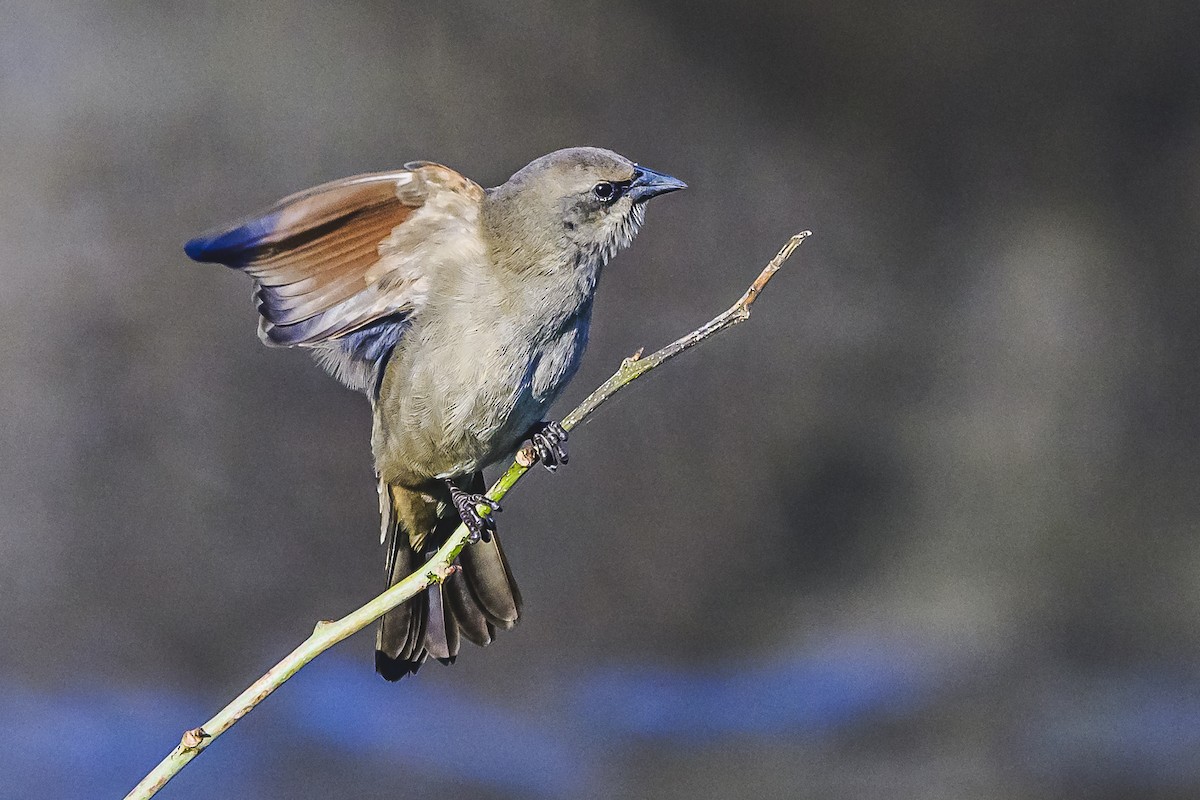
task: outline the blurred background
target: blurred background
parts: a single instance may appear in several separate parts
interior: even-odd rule
[[[599,144],[689,181],[691,190],[656,202],[638,242],[605,270],[587,360],[557,411],[562,415],[639,346],[657,347],[725,309],[792,232],[815,231],[742,325],[635,385],[573,436],[569,469],[532,475],[506,500],[501,529],[527,604],[521,625],[491,646],[392,686],[372,674],[373,634],[359,635],[318,660],[181,774],[161,797],[718,798],[1192,798],[1200,796],[1200,453],[1196,245],[1200,228],[1200,11],[1195,3],[626,2],[199,3],[94,1],[6,4],[0,18],[0,608],[0,797],[120,797],[178,741],[307,635],[316,619],[340,616],[384,588],[366,404],[299,353],[260,346],[245,276],[184,259],[186,238],[324,180],[432,158],[494,186],[535,156],[566,145]]]

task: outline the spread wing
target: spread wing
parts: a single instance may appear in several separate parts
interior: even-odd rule
[[[265,212],[187,242],[185,251],[193,260],[224,264],[254,277],[256,305],[261,316],[259,334],[268,345],[312,347],[321,364],[351,388],[368,389],[377,384],[380,366],[422,305],[429,291],[429,270],[441,260],[444,249],[471,245],[483,190],[478,185],[445,166],[417,161],[398,171],[361,175],[336,181],[287,197]]]
[[[184,250],[193,260],[223,264],[247,273],[255,279],[257,305],[262,318],[259,332],[265,343],[280,346],[312,346],[341,338],[377,322],[398,320],[420,309],[428,284],[421,251],[432,246],[473,217],[483,193],[480,187],[447,167],[422,162],[411,164],[401,171],[361,175],[332,182],[284,199],[265,212],[188,242]]]

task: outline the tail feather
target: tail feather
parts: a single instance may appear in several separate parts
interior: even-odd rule
[[[511,629],[520,617],[521,597],[497,536],[489,542],[479,542],[466,548],[458,557],[459,572],[383,616],[379,623],[376,648],[376,669],[385,679],[393,681],[416,672],[429,656],[449,665],[457,658],[462,638],[484,647],[493,640],[497,629]],[[408,576],[428,560],[460,524],[452,505],[430,499],[428,495],[397,486],[382,486],[381,509],[388,552],[387,570],[389,586]],[[472,476],[469,491],[483,491],[482,473]],[[446,516],[438,516],[439,505]]]
[[[480,542],[463,552],[460,556],[464,579],[471,597],[490,623],[503,630],[511,629],[517,622],[521,598],[497,537],[493,536],[490,542]]]
[[[423,659],[422,649],[428,613],[428,593],[424,593],[412,599],[408,604],[410,606],[407,633],[405,639],[404,647],[401,652],[401,658],[412,660],[419,658]]]
[[[445,664],[452,664],[457,656],[459,648],[458,626],[450,614],[442,590],[428,592],[429,605],[426,634],[424,642],[430,656]]]
[[[447,601],[447,606],[455,620],[463,638],[478,646],[486,646],[494,640],[495,629],[482,608],[473,597],[462,572],[453,576],[442,585],[443,596]]]

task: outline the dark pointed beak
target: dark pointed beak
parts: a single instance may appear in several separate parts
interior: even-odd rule
[[[639,202],[647,200],[658,195],[686,188],[687,184],[676,178],[639,165],[635,165],[635,176],[627,192],[634,202]]]

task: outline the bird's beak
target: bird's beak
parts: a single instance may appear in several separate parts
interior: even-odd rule
[[[686,188],[687,184],[676,178],[639,165],[635,165],[635,176],[627,193],[635,203],[647,200],[658,195]]]

